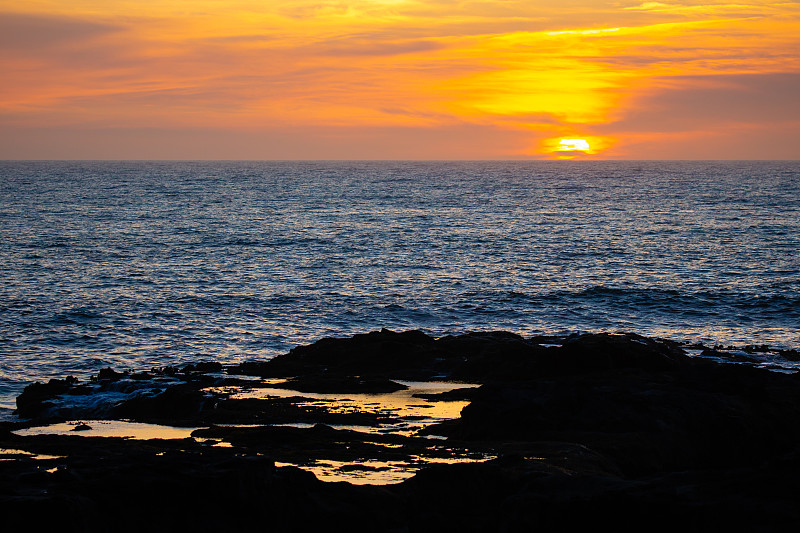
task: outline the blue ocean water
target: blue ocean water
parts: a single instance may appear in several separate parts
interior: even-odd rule
[[[781,348],[800,348],[800,162],[556,162],[0,162],[0,407],[13,408],[13,399],[27,383],[68,375],[86,377],[107,366],[138,370],[208,359],[229,362],[268,357],[325,336],[343,336],[379,329],[419,329],[437,335],[475,330],[509,330],[525,335],[595,331],[624,331],[709,344],[767,344]]]

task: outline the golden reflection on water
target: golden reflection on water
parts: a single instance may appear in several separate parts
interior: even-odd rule
[[[301,465],[302,469],[312,472],[319,480],[327,482],[338,482],[343,481],[353,484],[375,484],[382,485],[402,482],[415,474],[416,470],[409,469],[406,462],[394,461],[365,460],[357,462],[348,462],[329,460],[317,460],[311,465]],[[301,466],[288,463],[275,462],[276,466]]]
[[[365,484],[380,485],[400,483],[414,476],[422,467],[432,464],[447,464],[481,462],[495,458],[492,456],[470,457],[434,458],[423,457],[414,455],[405,461],[383,461],[371,459],[351,462],[330,460],[318,460],[311,464],[302,465],[276,461],[275,466],[296,466],[313,473],[319,480],[327,482],[346,482],[358,485]]]
[[[389,433],[408,436],[433,423],[456,418],[469,402],[464,400],[446,401],[435,399],[415,398],[415,394],[438,394],[460,388],[471,388],[480,386],[476,384],[445,382],[419,382],[397,381],[409,388],[391,393],[356,394],[302,393],[290,389],[229,387],[212,389],[216,392],[223,392],[233,399],[302,397],[298,405],[323,405],[330,413],[371,413],[391,417],[391,421],[377,426],[338,425],[333,427],[371,433]],[[485,461],[493,457],[488,456],[427,457],[420,455],[412,455],[401,461],[383,461],[375,459],[365,459],[354,461],[342,461],[319,459],[310,464],[295,464],[276,461],[276,466],[297,466],[313,473],[321,480],[330,482],[345,481],[354,484],[386,484],[399,483],[413,476],[421,468],[429,464]],[[76,420],[46,426],[26,428],[14,431],[19,436],[45,435],[62,435],[130,438],[139,440],[154,439],[188,439],[196,427],[175,427],[119,420]],[[3,455],[21,455],[44,459],[59,458],[54,456],[38,456],[24,451],[0,449],[0,461]],[[225,440],[196,438],[195,440],[216,447],[231,447]],[[402,448],[402,444],[374,443],[387,448]],[[310,427],[314,424],[295,423],[278,425]],[[279,384],[276,380],[261,382],[268,385]],[[232,424],[238,427],[247,426]]]
[[[340,429],[352,429],[365,432],[393,433],[408,436],[431,424],[459,417],[461,410],[470,402],[462,400],[447,401],[416,398],[414,394],[438,394],[460,388],[476,388],[479,384],[446,382],[416,382],[395,380],[409,388],[389,393],[320,393],[300,392],[289,389],[277,388],[228,388],[224,389],[231,399],[258,399],[300,397],[308,401],[298,401],[298,406],[325,406],[328,412],[338,414],[348,414],[361,413],[381,415],[392,418],[392,422],[376,426],[332,425]],[[220,389],[210,389],[216,392],[224,392]]]
[[[414,382],[397,380],[408,389],[387,393],[351,394],[316,393],[300,393],[289,389],[269,388],[229,390],[231,399],[301,397],[308,400],[297,405],[324,405],[330,413],[370,413],[392,416],[392,422],[377,426],[331,425],[338,429],[350,429],[367,433],[389,433],[408,436],[431,424],[445,420],[459,418],[461,410],[470,402],[461,400],[446,401],[413,397],[417,394],[438,394],[460,388],[475,388],[477,384],[445,382]],[[436,464],[485,461],[494,458],[490,455],[445,457],[428,457],[420,455],[412,455],[401,461],[384,461],[376,459],[363,459],[355,461],[342,461],[327,459],[317,460],[310,464],[295,464],[284,462],[276,462],[276,466],[296,466],[313,473],[322,481],[380,485],[399,483],[415,475],[419,469],[427,465]],[[311,423],[281,424],[297,427],[312,427]],[[379,444],[387,448],[402,448],[401,444]]]
[[[18,457],[21,456],[32,459],[39,460],[44,460],[63,459],[65,456],[61,456],[42,454],[38,454],[23,450],[16,449],[0,448],[0,461],[5,461],[14,460]]]
[[[44,426],[21,429],[12,432],[20,436],[47,435],[60,435],[106,437],[121,437],[139,440],[156,439],[180,439],[189,438],[198,427],[176,427],[119,420],[84,420],[82,421],[71,421]],[[88,429],[75,430],[83,425],[88,426]]]

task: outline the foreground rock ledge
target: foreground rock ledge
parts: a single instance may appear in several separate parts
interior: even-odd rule
[[[17,451],[0,456],[0,502],[7,531],[51,527],[69,531],[531,531],[568,531],[605,526],[618,530],[664,530],[795,531],[800,517],[800,378],[740,364],[724,364],[686,356],[680,344],[628,334],[525,338],[506,332],[476,333],[435,339],[419,332],[397,333],[385,330],[344,339],[324,339],[266,362],[251,362],[224,369],[216,362],[130,375],[106,369],[88,383],[67,379],[32,385],[18,399],[19,415],[27,420],[0,428],[0,447]],[[357,431],[335,430],[326,424],[348,423],[345,416],[322,407],[311,409],[289,399],[271,402],[235,401],[207,389],[240,382],[236,375],[291,379],[285,386],[300,391],[387,391],[399,386],[395,380],[448,380],[481,383],[480,388],[455,393],[470,398],[459,419],[426,430],[448,439],[432,441],[421,436],[369,436]],[[354,459],[430,453],[433,441],[439,453],[490,453],[498,458],[487,462],[429,466],[400,485],[356,486],[345,483],[324,483],[299,468],[274,466],[289,456],[296,462],[334,455]],[[75,436],[22,437],[10,432],[21,426],[65,419],[118,418],[209,427],[205,435],[224,436],[233,447],[221,449],[192,439],[136,441]],[[297,420],[317,424],[307,429],[269,425]],[[256,426],[232,428],[227,423]],[[375,422],[361,418],[357,426]]]

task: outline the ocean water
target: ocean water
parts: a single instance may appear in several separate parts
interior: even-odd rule
[[[599,331],[626,331],[684,341],[731,345],[764,344],[779,348],[800,348],[800,162],[0,162],[0,407],[13,408],[15,396],[30,382],[71,375],[85,378],[104,367],[139,370],[211,359],[228,363],[269,357],[325,336],[343,336],[380,329],[420,329],[434,335],[479,330],[508,330],[525,335]]]

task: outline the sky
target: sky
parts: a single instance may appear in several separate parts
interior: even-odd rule
[[[0,159],[785,159],[800,159],[800,1],[710,1],[470,0],[26,0],[0,0]]]

